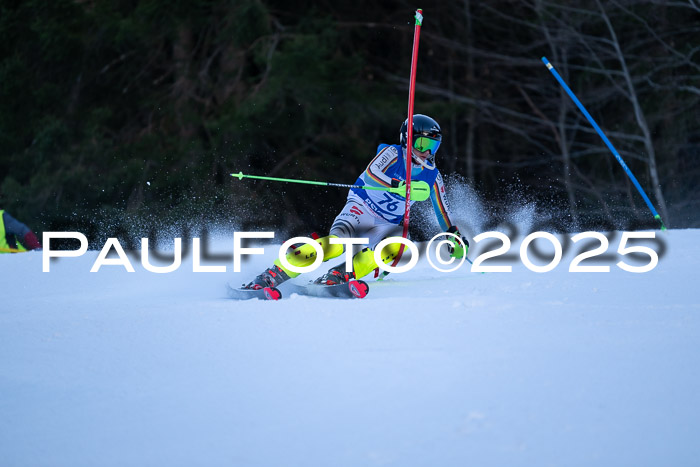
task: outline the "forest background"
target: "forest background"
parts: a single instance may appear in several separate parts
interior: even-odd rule
[[[700,227],[700,5],[699,1],[583,0],[459,0],[417,5],[403,1],[348,1],[202,0],[198,1],[0,0],[0,206],[37,231],[82,231],[94,242],[113,235],[124,239],[175,226],[195,231],[212,225],[232,225],[243,230],[283,229],[289,233],[325,232],[344,203],[347,190],[232,179],[231,172],[352,184],[375,154],[378,143],[397,144],[400,125],[406,117],[415,8],[425,9],[417,70],[416,112],[432,115],[442,126],[444,137],[437,161],[450,186],[470,184],[486,207],[495,225],[511,203],[532,203],[552,216],[557,230],[622,229],[657,227],[647,207],[605,145],[539,59],[546,55],[609,136],[670,228]],[[457,197],[452,204],[469,202]]]

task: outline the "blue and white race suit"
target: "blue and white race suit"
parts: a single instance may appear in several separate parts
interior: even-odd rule
[[[349,193],[345,207],[336,218],[331,228],[330,234],[345,238],[367,237],[371,240],[367,244],[372,248],[383,239],[390,236],[401,236],[402,232],[401,222],[405,213],[405,197],[385,191],[352,188]],[[377,154],[354,184],[361,186],[392,187],[392,179],[406,180],[405,150],[399,145],[387,145],[383,144],[379,146]],[[450,211],[443,180],[437,168],[419,165],[414,162],[412,167],[411,180],[425,181],[431,188],[430,198],[438,221],[443,230],[447,230],[452,224]]]

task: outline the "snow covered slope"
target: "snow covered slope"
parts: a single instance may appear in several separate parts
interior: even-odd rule
[[[509,260],[513,273],[472,273],[467,266],[447,275],[434,271],[423,259],[412,272],[390,276],[385,283],[370,283],[370,295],[364,300],[317,299],[295,295],[278,302],[227,300],[224,283],[242,284],[272,262],[276,248],[245,263],[243,273],[192,273],[191,257],[174,273],[159,275],[145,271],[135,260],[135,274],[114,265],[89,273],[98,251],[53,262],[49,273],[42,273],[42,254],[0,255],[3,289],[0,305],[0,466],[182,466],[201,465],[282,466],[647,465],[693,465],[700,456],[700,302],[697,273],[700,262],[700,230],[657,233],[665,247],[657,268],[641,275],[616,268],[618,238],[610,243],[609,273],[568,273],[573,248],[555,270],[541,274],[527,270],[517,256]],[[219,242],[214,250],[231,253],[231,248]]]

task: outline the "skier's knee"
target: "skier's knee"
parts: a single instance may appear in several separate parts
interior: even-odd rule
[[[353,257],[353,270],[357,279],[360,279],[378,268],[378,265],[374,256],[374,250],[369,248],[365,248]],[[401,244],[397,243],[393,243],[384,247],[381,252],[380,255],[381,260],[386,264],[390,263],[397,257]]]
[[[335,235],[327,235],[329,236],[322,237],[317,240],[321,245],[324,252],[324,261],[328,261],[341,255],[344,251],[344,246],[341,244],[331,244],[330,241],[331,238],[340,238]]]
[[[286,253],[287,262],[293,266],[301,268],[311,266],[316,260],[317,252],[313,245],[309,243],[293,244]],[[330,238],[337,238],[336,236],[331,235],[315,239],[320,245],[323,251],[323,262],[340,256],[343,252],[343,245],[335,244],[330,244]],[[274,263],[286,272],[292,278],[297,277],[299,273],[294,272],[284,267],[278,259]]]

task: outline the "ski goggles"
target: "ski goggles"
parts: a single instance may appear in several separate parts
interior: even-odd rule
[[[415,137],[413,147],[419,151],[422,152],[429,150],[432,155],[435,155],[439,147],[441,142],[438,140],[423,136],[420,136],[416,138]]]

